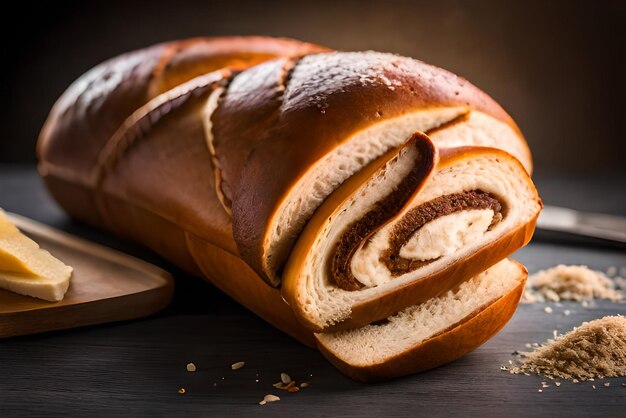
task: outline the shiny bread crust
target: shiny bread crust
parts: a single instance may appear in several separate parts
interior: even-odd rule
[[[320,46],[288,39],[254,36],[246,37],[198,38],[163,43],[123,54],[99,64],[84,74],[69,87],[54,105],[41,131],[37,147],[38,169],[52,195],[74,217],[93,225],[100,225],[102,221],[91,195],[97,181],[96,164],[102,150],[117,130],[132,113],[169,88],[211,71],[226,68],[240,70],[268,59],[284,56],[293,56],[329,50]]]

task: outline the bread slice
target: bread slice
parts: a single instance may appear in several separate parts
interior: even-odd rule
[[[521,297],[527,276],[525,268],[517,262],[506,259],[454,289],[418,305],[412,306],[388,318],[383,324],[372,324],[353,330],[316,334],[319,349],[340,371],[354,379],[364,381],[384,380],[433,368],[457,359],[481,345],[498,332],[513,315]]]
[[[284,272],[282,294],[305,326],[317,332],[326,332],[333,329],[358,327],[384,318],[415,303],[424,301],[456,286],[494,264],[529,241],[541,205],[536,190],[520,163],[506,152],[490,148],[456,148],[438,151],[426,135],[416,134],[413,139],[398,151],[389,154],[348,181],[333,194],[315,214],[293,250]]]

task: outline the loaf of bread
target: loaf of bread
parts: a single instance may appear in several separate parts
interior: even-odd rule
[[[526,275],[523,267],[505,258],[530,240],[541,204],[529,174],[532,168],[530,152],[517,126],[501,107],[472,84],[446,71],[409,58],[374,52],[334,52],[319,46],[291,40],[249,37],[200,39],[163,44],[117,57],[92,69],[69,88],[54,107],[42,131],[38,147],[39,169],[52,195],[73,217],[145,244],[189,272],[205,278],[276,327],[323,352],[340,370],[357,379],[378,380],[422,370],[450,361],[483,343],[506,323],[515,310]],[[398,344],[385,344],[390,337]]]

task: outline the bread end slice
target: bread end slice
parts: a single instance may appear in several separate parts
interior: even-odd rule
[[[491,268],[462,284],[456,289],[419,305],[412,306],[389,318],[383,324],[372,324],[358,329],[333,333],[316,334],[319,349],[328,360],[343,373],[356,380],[369,382],[386,380],[434,368],[457,359],[478,347],[495,335],[509,320],[515,312],[524,289],[527,276],[526,268],[517,262],[505,259]]]

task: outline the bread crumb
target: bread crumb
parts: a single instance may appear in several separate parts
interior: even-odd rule
[[[571,312],[570,310],[564,310],[563,314],[566,316],[569,316]]]
[[[179,387],[178,393],[182,395],[186,393],[186,389],[182,387],[180,389]]]
[[[265,394],[263,401],[268,402],[273,402],[280,401],[280,397],[277,396],[272,394],[267,394],[266,396]]]
[[[557,381],[553,382],[556,384],[554,385],[558,387],[561,386],[561,382]]]
[[[553,310],[550,306],[546,306],[544,309],[545,312],[549,314],[550,314],[554,311]]]
[[[291,378],[288,374],[284,373],[281,373],[281,380],[283,384],[289,384],[291,382]]]
[[[267,402],[265,400],[261,400],[259,403],[259,405],[266,405]]]
[[[307,382],[303,382],[302,384],[301,382],[300,388],[304,388],[309,387],[309,383]]]
[[[186,370],[189,372],[196,372],[196,367],[194,363],[188,363],[186,366]]]
[[[604,387],[608,387],[606,388],[610,387],[610,383],[608,382],[604,384]]]
[[[527,285],[522,299],[522,303],[531,303],[551,301],[556,302],[563,300],[577,301],[588,305],[587,299],[605,299],[613,301],[623,300],[624,295],[616,289],[615,283],[602,272],[590,269],[586,266],[580,265],[567,266],[562,264],[552,268],[540,271],[530,276],[527,281]]]
[[[596,386],[594,385],[592,385],[593,390],[596,390]]]
[[[245,363],[244,361],[240,361],[231,365],[231,369],[233,370],[237,370],[242,368],[243,366],[244,368]]]
[[[534,350],[521,359],[519,366],[510,368],[510,373],[521,374],[531,373],[553,378],[560,378],[574,381],[585,380],[592,381],[596,378],[626,376],[626,318],[622,316],[609,316],[586,323],[559,337]]]
[[[543,392],[542,389],[538,389],[538,392],[542,393]]]

